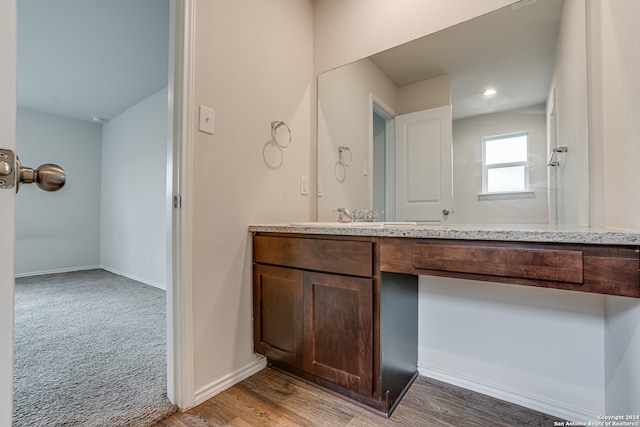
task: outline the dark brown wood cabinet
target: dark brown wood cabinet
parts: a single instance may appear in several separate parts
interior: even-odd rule
[[[438,276],[577,291],[640,298],[640,254],[638,246],[605,245],[560,243],[508,242],[486,241],[468,241],[432,239],[383,238],[380,247],[380,269],[384,271],[419,275]]]
[[[373,279],[353,277],[322,273],[305,272],[304,285],[305,370],[318,377],[366,396],[372,396],[373,374]]]
[[[254,348],[256,352],[264,354],[272,365],[292,373],[307,381],[323,387],[384,414],[390,414],[417,374],[417,280],[415,276],[385,273],[385,286],[381,287],[381,275],[378,266],[379,239],[335,236],[281,235],[273,233],[253,233],[254,265],[253,305],[254,309]]]
[[[303,323],[303,271],[295,269],[264,265],[254,265],[254,346],[256,352],[263,354],[272,360],[301,368],[303,364],[304,336]]]
[[[623,296],[640,297],[640,248],[635,246],[457,240],[419,238],[322,235],[266,232],[253,232],[254,275],[254,347],[256,352],[264,354],[272,365],[382,413],[391,413],[417,374],[418,330],[418,275],[439,276]]]

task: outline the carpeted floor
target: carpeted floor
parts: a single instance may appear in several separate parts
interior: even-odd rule
[[[86,271],[38,276],[16,279],[15,312],[14,427],[57,426],[148,426],[175,412],[177,408],[169,402],[166,396],[166,354],[165,291],[101,270]]]

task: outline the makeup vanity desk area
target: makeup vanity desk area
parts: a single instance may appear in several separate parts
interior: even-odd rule
[[[418,321],[418,275],[437,276],[640,298],[640,232],[597,228],[569,228],[542,226],[407,225],[317,223],[278,225],[252,225],[254,280],[253,291],[254,351],[266,356],[272,365],[382,414],[389,416],[417,375]]]

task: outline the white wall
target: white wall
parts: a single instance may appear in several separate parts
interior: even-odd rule
[[[16,273],[20,276],[100,267],[161,288],[166,287],[165,188],[167,113],[167,90],[163,89],[110,121],[103,126],[22,108],[18,108],[17,135],[19,152],[24,166],[35,167],[43,163],[57,163],[67,171],[67,184],[59,192],[44,192],[33,184],[21,186],[17,202],[16,240],[17,248]]]
[[[637,299],[618,297],[607,297],[606,303],[605,356],[606,413],[611,415],[624,414],[640,415],[640,355],[640,304]]]
[[[419,277],[419,370],[422,374],[467,387],[574,421],[587,419],[585,414],[604,414],[604,351],[603,296],[592,294],[432,277]]]
[[[543,290],[534,298],[539,307],[531,311],[525,320],[516,308],[529,305],[530,294],[514,293],[505,303],[488,305],[479,300],[470,300],[456,292],[457,287],[473,290],[475,285],[486,301],[502,301],[503,289],[455,279],[435,289],[428,285],[430,279],[420,277],[420,328],[438,324],[439,331],[453,341],[464,342],[469,336],[465,329],[442,321],[437,311],[431,312],[424,309],[433,301],[447,300],[446,307],[456,311],[461,304],[469,308],[474,315],[460,317],[468,323],[480,322],[484,327],[480,329],[485,340],[495,345],[489,351],[503,355],[500,360],[508,366],[519,362],[510,342],[522,342],[522,337],[510,325],[525,324],[525,330],[536,333],[527,348],[533,350],[536,342],[551,343],[571,342],[573,348],[587,348],[595,353],[604,354],[603,319],[603,299],[596,297],[586,300],[589,321],[582,322],[581,304],[574,305],[567,297],[567,310],[560,309],[549,297],[553,291]],[[413,0],[400,3],[383,0],[322,0],[315,3],[314,69],[319,73],[351,62],[509,4],[514,1],[431,1]],[[536,362],[526,359],[531,366],[520,365],[518,374],[523,376],[528,369],[537,369],[539,382],[505,383],[506,368],[501,371],[484,370],[480,364],[474,364],[466,372],[465,385],[481,387],[487,392],[515,399],[524,396],[535,396],[526,404],[542,409],[539,397],[541,393],[559,406],[554,411],[577,416],[575,412],[585,415],[604,409],[602,360],[587,358],[588,363],[577,363],[564,357],[558,358],[553,348],[538,352],[539,357]],[[565,388],[573,390],[584,389],[586,393],[571,397],[557,389],[558,381],[552,377],[561,370],[567,371],[561,380]],[[450,372],[463,367],[459,358],[454,367],[441,360],[430,368]],[[421,334],[420,347],[431,346],[434,352],[447,351],[442,342],[428,342]],[[534,324],[547,324],[544,317],[551,312],[556,323],[543,331]],[[483,315],[501,320],[490,325],[481,322]],[[511,388],[507,396],[501,391],[501,387]],[[570,333],[574,328],[581,333]],[[515,358],[509,362],[509,355]]]
[[[370,184],[370,175],[363,175],[363,162],[371,162],[370,141],[372,129],[372,109],[370,97],[372,95],[394,110],[396,105],[396,86],[367,58],[318,76],[318,177],[322,180],[323,194],[318,200],[318,221],[335,221],[338,215],[333,211],[338,207],[345,207],[349,209],[367,209],[372,207]],[[338,164],[338,146],[349,146],[351,153],[352,166],[345,168]],[[350,156],[346,153],[343,158],[348,162]],[[370,173],[373,165],[369,165]]]
[[[640,148],[638,141],[640,129],[640,55],[637,45],[638,34],[637,23],[640,19],[640,2],[633,0],[606,0],[595,4],[601,4],[601,35],[602,79],[600,83],[602,91],[602,121],[597,123],[600,127],[595,133],[602,136],[602,167],[605,174],[599,178],[604,182],[604,213],[606,226],[635,229],[640,229],[640,190],[638,192]],[[605,352],[606,368],[606,413],[611,414],[640,414],[640,370],[637,363],[640,358],[640,302],[635,299],[608,297],[606,308],[606,323],[607,327]]]
[[[167,101],[167,89],[165,88],[138,103],[102,125],[102,169],[100,231],[100,264],[105,269],[164,289],[166,285],[166,230],[165,208],[166,194],[167,122],[168,118]]]
[[[546,136],[546,118],[544,105],[522,109],[490,114],[453,121],[453,169],[454,213],[448,221],[452,223],[483,224],[507,224],[512,223],[535,224],[548,224]],[[478,195],[482,193],[482,137],[521,131],[529,131],[528,152],[530,165],[529,172],[529,189],[534,192],[534,197],[507,198],[478,200]]]
[[[101,126],[19,107],[17,115],[17,147],[22,165],[34,168],[44,163],[56,163],[67,171],[67,182],[59,192],[46,192],[39,189],[35,184],[21,185],[17,196],[16,241],[16,275],[34,274],[96,267],[99,263],[99,247]]]
[[[310,198],[299,194],[301,176],[310,176],[310,137],[313,95],[313,12],[310,0],[270,0],[215,1],[205,0],[196,3],[195,64],[195,107],[202,104],[216,109],[216,129],[213,135],[196,132],[193,150],[193,324],[196,401],[206,398],[227,378],[253,363],[252,334],[252,276],[250,243],[247,225],[254,223],[277,223],[310,220]],[[280,167],[271,167],[262,156],[266,147],[273,156],[280,153],[270,145],[270,123],[275,120],[285,121],[291,129],[292,141],[290,148],[282,150]]]
[[[550,98],[555,90],[555,106],[557,145],[568,147],[568,153],[559,155],[560,165],[553,171],[558,173],[557,191],[558,195],[558,224],[573,226],[579,225],[584,226],[589,225],[589,172],[587,106],[587,87],[585,38],[586,34],[586,9],[584,0],[565,0],[556,48],[556,60]]]

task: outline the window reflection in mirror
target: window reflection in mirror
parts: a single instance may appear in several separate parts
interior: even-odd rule
[[[384,209],[386,221],[418,221],[432,223],[503,223],[588,225],[588,182],[585,16],[587,6],[584,0],[538,0],[525,6],[515,4],[320,75],[318,79],[318,178],[323,191],[318,200],[318,221],[332,221],[336,207]],[[451,174],[451,187],[432,191],[420,191],[422,186],[432,185],[437,174],[426,171],[407,178],[406,159],[396,158],[397,151],[407,156],[427,149],[412,139],[401,151],[395,144],[396,121],[399,117],[444,106],[451,108],[452,116],[450,124],[452,161],[450,165],[440,164],[440,174]],[[526,191],[489,197],[483,185],[483,136],[528,132]],[[411,202],[426,204],[435,203],[448,191],[452,194],[451,215],[428,218],[406,218],[396,215],[398,192],[426,195]],[[339,146],[350,146],[353,162],[342,182],[335,177]],[[568,147],[566,152],[558,153],[557,166],[547,166],[549,155],[557,145]],[[495,88],[496,94],[484,94],[487,88]],[[405,187],[398,187],[398,181],[406,182]]]
[[[484,194],[525,192],[529,190],[528,157],[528,131],[509,134],[483,137],[483,155],[482,162],[483,170],[482,181]]]

